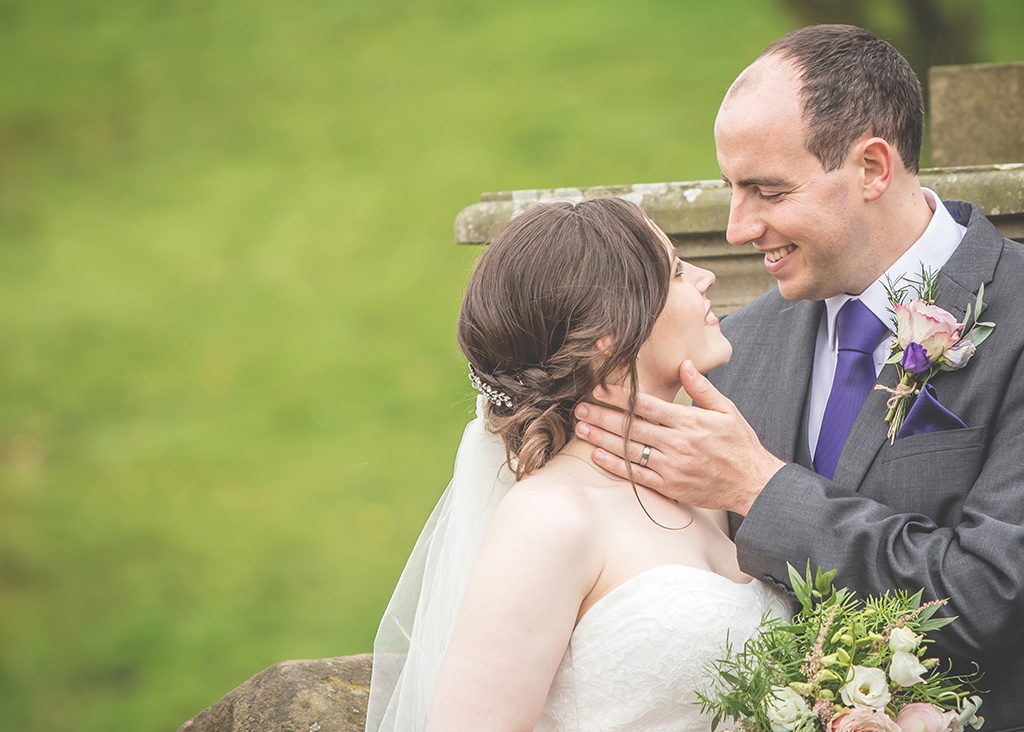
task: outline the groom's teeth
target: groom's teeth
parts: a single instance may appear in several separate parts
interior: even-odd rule
[[[766,250],[765,255],[769,262],[776,262],[795,249],[795,245],[786,245],[788,246],[773,250],[767,251]]]

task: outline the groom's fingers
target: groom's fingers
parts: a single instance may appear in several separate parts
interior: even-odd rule
[[[600,467],[624,479],[628,479],[626,461],[619,456],[598,448],[593,454],[593,458]],[[644,486],[660,492],[665,482],[658,473],[648,467],[642,468],[634,463],[632,467],[632,479],[638,485]]]
[[[596,436],[606,441],[601,446],[605,447],[621,457],[623,452],[622,439],[626,424],[626,415],[616,410],[589,403],[579,403],[575,410],[575,415],[579,421],[577,425],[577,434],[582,438],[593,443],[594,439],[584,432],[588,429]],[[667,428],[638,419],[633,419],[630,431],[630,439],[635,442],[657,446],[663,444]]]
[[[690,360],[685,360],[680,369],[680,378],[684,389],[691,398],[695,404],[707,410],[728,414],[737,413],[735,405],[717,390],[707,377],[697,371]]]
[[[635,407],[635,414],[649,422],[665,425],[674,425],[679,421],[677,407],[680,406],[646,394],[638,394]],[[595,389],[594,395],[598,400],[624,410],[628,407],[629,391],[619,386],[608,386]]]
[[[621,436],[583,422],[578,422],[576,428],[577,436],[587,441],[596,448],[602,449],[620,458],[627,458],[635,464],[639,464],[643,457],[643,450],[649,443],[645,442],[633,432],[628,446],[624,446]],[[652,450],[648,457],[648,464],[652,463],[661,453],[651,445]]]

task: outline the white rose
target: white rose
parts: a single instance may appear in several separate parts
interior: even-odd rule
[[[891,631],[889,638],[889,647],[894,652],[901,652],[908,653],[914,651],[918,646],[922,638],[907,627],[897,627]]]
[[[917,656],[911,653],[899,651],[894,653],[889,670],[889,676],[895,683],[902,687],[908,687],[923,682],[922,674],[926,673],[927,669],[923,666]]]
[[[813,715],[803,698],[792,689],[788,687],[772,687],[772,698],[768,706],[767,713],[771,726],[772,732],[793,732],[799,728],[803,722]]]
[[[891,696],[884,671],[877,668],[869,668],[861,666],[853,666],[849,671],[846,682],[840,689],[840,694],[844,704],[848,706],[865,707],[881,710],[889,703]]]

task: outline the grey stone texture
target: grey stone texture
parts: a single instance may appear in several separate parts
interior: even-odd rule
[[[455,221],[455,240],[462,244],[485,244],[517,213],[539,202],[560,200],[579,201],[612,195],[619,196],[637,204],[671,237],[681,257],[716,273],[718,280],[715,290],[715,309],[720,315],[732,312],[774,286],[774,281],[763,267],[761,255],[749,246],[729,246],[725,236],[729,207],[730,192],[722,180],[694,181],[485,193],[479,202],[462,209]],[[1024,163],[925,169],[920,174],[922,185],[933,189],[945,200],[966,200],[977,204],[1007,237],[1024,242]]]
[[[364,731],[372,663],[371,654],[312,660],[290,660],[273,665],[234,689],[219,701],[180,726],[177,732],[360,732]]]
[[[1024,62],[999,64],[979,64],[956,66],[940,66],[929,68],[930,110],[930,126],[933,165],[940,166],[1016,162],[1024,162]]]

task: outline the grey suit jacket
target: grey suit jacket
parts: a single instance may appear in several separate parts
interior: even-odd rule
[[[780,585],[787,578],[786,563],[838,569],[837,581],[867,595],[893,588],[924,589],[925,597],[950,599],[948,610],[960,619],[936,635],[935,654],[961,664],[975,659],[985,671],[980,687],[988,690],[982,709],[986,731],[1024,730],[1024,361],[1024,246],[1003,238],[974,205],[961,202],[946,203],[955,219],[967,226],[967,234],[940,274],[938,304],[960,319],[980,286],[985,283],[985,320],[995,321],[996,329],[963,370],[938,374],[932,381],[940,401],[963,419],[968,428],[907,437],[888,444],[884,419],[886,393],[875,390],[868,397],[854,425],[831,482],[796,461],[807,454],[805,417],[815,340],[824,303],[812,301],[786,301],[774,290],[724,320],[721,328],[735,347],[733,360],[710,375],[717,387],[737,404],[768,450],[789,463],[771,479],[743,521],[733,521],[741,567],[749,574]],[[895,366],[884,366],[878,383],[895,386]]]

